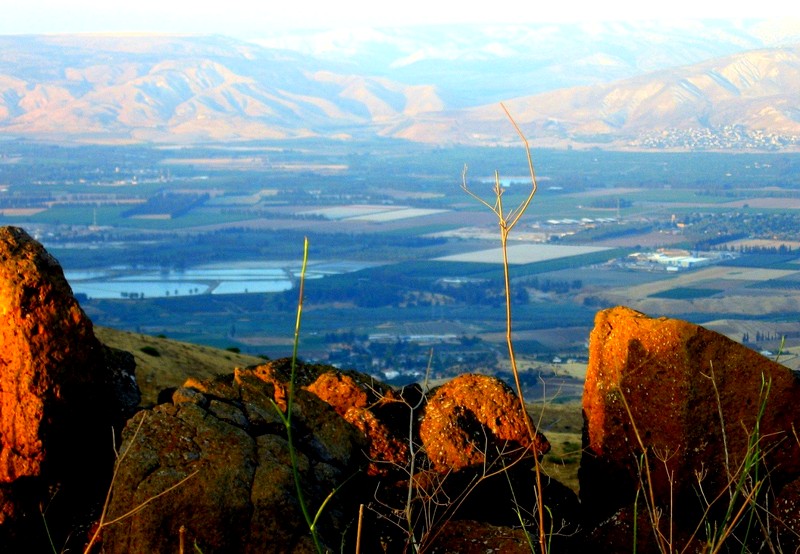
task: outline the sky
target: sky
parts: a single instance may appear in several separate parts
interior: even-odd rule
[[[394,26],[435,24],[563,22],[572,21],[628,19],[767,18],[800,17],[800,2],[788,0],[671,0],[664,2],[641,0],[563,0],[538,2],[534,0],[462,0],[456,3],[451,0],[404,0],[400,2],[384,2],[372,0],[196,0],[10,0],[3,8],[0,20],[0,34],[19,34],[104,32],[108,33],[139,32],[202,34],[221,34],[250,39],[275,28],[327,28],[347,26]]]

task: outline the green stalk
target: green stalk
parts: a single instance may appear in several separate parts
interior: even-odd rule
[[[309,244],[307,236],[304,240],[304,250],[299,285],[299,294],[293,344],[287,405],[285,414],[273,403],[278,411],[286,429],[289,453],[291,462],[297,497],[305,520],[311,534],[315,547],[319,553],[323,553],[324,549],[319,541],[316,528],[317,519],[329,498],[323,504],[313,518],[310,512],[301,486],[301,477],[299,471],[299,465],[297,453],[294,443],[292,423],[292,410],[294,401],[299,343],[304,295],[304,287],[308,257]]]

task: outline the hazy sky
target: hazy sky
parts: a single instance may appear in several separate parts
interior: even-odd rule
[[[0,20],[0,34],[79,32],[126,32],[217,33],[241,37],[255,37],[272,27],[328,27],[348,25],[374,25],[379,26],[448,23],[491,23],[646,18],[719,18],[800,16],[800,2],[792,0],[671,0],[660,2],[645,0],[480,0],[402,0],[397,3],[378,0],[200,0],[12,0],[4,3]]]

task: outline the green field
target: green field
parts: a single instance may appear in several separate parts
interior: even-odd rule
[[[0,224],[21,225],[39,238],[69,272],[103,271],[122,279],[150,272],[169,277],[202,265],[264,263],[297,268],[305,238],[309,238],[313,262],[353,262],[368,267],[309,281],[302,344],[307,357],[339,356],[342,364],[383,364],[388,350],[362,337],[431,327],[463,332],[463,337],[424,341],[399,339],[389,352],[396,364],[416,367],[432,348],[439,363],[489,364],[503,355],[505,316],[497,218],[460,188],[463,164],[468,163],[470,188],[492,204],[490,179],[496,170],[514,182],[502,190],[505,214],[529,194],[526,157],[520,148],[427,147],[393,140],[342,144],[309,139],[290,143],[268,142],[169,149],[149,147],[60,146],[13,142],[2,145],[14,164],[0,164],[0,209],[33,215],[0,215]],[[582,336],[588,337],[596,310],[622,303],[659,315],[680,315],[701,323],[724,317],[774,325],[798,320],[793,273],[800,269],[791,241],[800,241],[800,156],[791,154],[642,153],[534,150],[533,158],[540,181],[536,196],[512,236],[510,254],[514,322],[524,348],[540,358],[585,356]],[[284,293],[213,295],[136,299],[82,299],[86,310],[98,324],[273,356],[286,355],[293,330],[296,291]],[[663,247],[693,251],[740,248],[739,257],[724,262],[732,272],[703,278],[703,269],[671,274],[657,268],[632,270],[623,263],[629,253]],[[744,251],[743,238],[774,246]],[[270,166],[253,162],[268,154]],[[536,332],[547,333],[547,340],[537,340]]]
[[[680,300],[690,300],[706,298],[719,294],[720,290],[710,289],[678,287],[669,290],[651,295],[654,298],[658,298]]]

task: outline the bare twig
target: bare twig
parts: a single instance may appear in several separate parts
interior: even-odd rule
[[[514,350],[512,330],[511,289],[507,242],[509,235],[526,211],[534,197],[538,187],[529,144],[526,138],[505,105],[500,104],[525,146],[531,182],[531,190],[525,199],[516,207],[506,212],[503,203],[504,190],[500,183],[499,173],[495,172],[494,201],[492,205],[469,189],[466,178],[467,166],[462,173],[462,189],[469,195],[494,213],[498,221],[501,245],[506,305],[506,340],[511,367],[523,416],[531,440],[535,465],[537,496],[537,510],[539,518],[539,545],[542,553],[547,552],[547,540],[544,523],[545,510],[543,505],[541,471],[540,463],[536,449],[537,436],[527,412]]]

